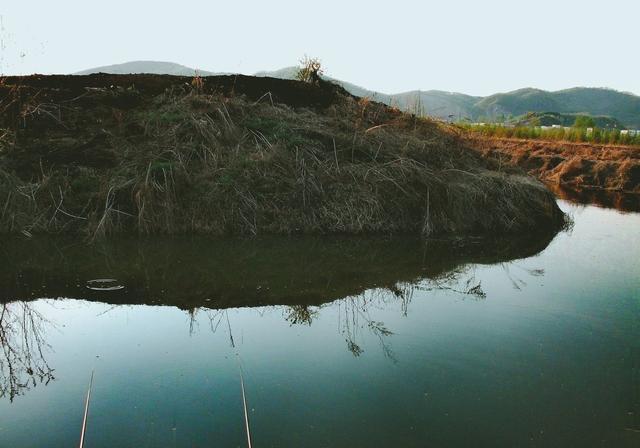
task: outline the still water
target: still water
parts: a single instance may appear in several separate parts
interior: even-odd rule
[[[3,241],[0,247],[0,341],[0,447],[70,447],[78,444],[85,398],[92,370],[95,374],[85,447],[246,447],[240,373],[244,379],[253,444],[257,447],[591,446],[640,447],[640,214],[561,202],[561,207],[574,218],[574,227],[555,236],[527,235],[519,239],[487,241],[422,242],[405,238],[314,238],[239,240],[172,239],[160,241],[119,241],[89,246],[66,240]]]

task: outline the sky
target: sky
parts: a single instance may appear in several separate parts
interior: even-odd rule
[[[372,0],[274,1],[246,0],[165,2],[141,0],[19,0],[0,0],[0,74],[70,73],[89,68],[135,60],[169,61],[204,70],[250,74],[295,65],[305,55],[321,59],[327,75],[385,93],[434,89],[484,95],[527,87],[555,90],[577,86],[604,87],[640,94],[640,52],[640,0],[579,1],[539,0],[535,2],[512,0],[382,1]]]

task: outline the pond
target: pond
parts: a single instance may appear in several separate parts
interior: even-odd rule
[[[421,241],[408,238],[264,238],[249,240],[213,240],[200,238],[126,239],[89,245],[62,238],[4,239],[0,246],[0,447],[77,447],[90,377],[94,374],[86,433],[85,447],[136,447],[247,446],[242,381],[251,436],[255,447],[593,446],[640,447],[640,214],[560,201],[561,207],[573,217],[574,227],[557,235],[532,235],[496,240]]]

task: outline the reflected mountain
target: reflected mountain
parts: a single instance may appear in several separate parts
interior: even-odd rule
[[[531,256],[543,250],[553,238],[552,233],[495,239],[433,240],[426,241],[413,238],[339,238],[299,237],[291,238],[229,239],[219,240],[203,238],[121,239],[90,245],[67,239],[38,238],[5,240],[0,247],[0,257],[9,261],[0,265],[0,303],[41,298],[72,298],[116,304],[172,305],[184,309],[204,307],[211,309],[273,305],[318,305],[346,297],[356,296],[367,290],[381,288],[396,292],[399,284],[410,284],[421,280],[442,278],[468,264],[493,264]],[[303,314],[295,319],[305,320]]]

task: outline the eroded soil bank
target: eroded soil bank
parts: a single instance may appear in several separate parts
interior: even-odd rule
[[[75,233],[94,238],[116,233],[175,234],[196,233],[213,235],[279,233],[380,233],[407,232],[431,235],[518,233],[562,228],[565,219],[550,191],[536,180],[492,157],[483,157],[446,125],[409,115],[377,103],[354,97],[332,84],[312,85],[294,81],[240,76],[193,78],[158,75],[98,75],[82,76],[39,76],[3,78],[0,90],[0,229],[4,233]]]
[[[486,156],[499,158],[506,163],[520,167],[544,182],[573,188],[599,190],[606,190],[633,193],[640,193],[640,147],[607,145],[587,143],[496,138],[473,137],[469,139],[469,144]]]

